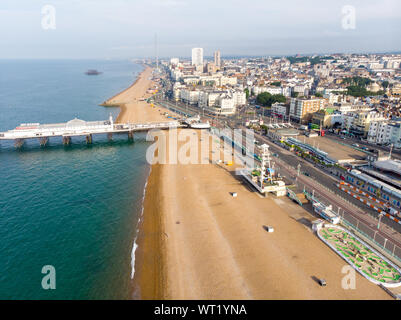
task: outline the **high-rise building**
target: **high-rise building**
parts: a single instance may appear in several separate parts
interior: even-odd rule
[[[214,51],[214,63],[216,67],[220,68],[221,66],[221,58],[220,51],[216,51],[215,53]]]
[[[193,48],[192,51],[192,65],[203,65],[203,48]]]

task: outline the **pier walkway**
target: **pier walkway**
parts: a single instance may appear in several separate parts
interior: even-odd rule
[[[45,146],[51,137],[62,137],[63,144],[68,145],[71,143],[71,138],[75,136],[85,136],[88,144],[92,143],[92,135],[97,134],[107,134],[111,141],[113,133],[114,134],[128,133],[128,138],[133,139],[134,132],[146,131],[154,129],[165,129],[183,127],[183,125],[178,121],[159,122],[139,123],[114,123],[112,117],[110,116],[109,120],[101,121],[86,121],[78,119],[74,119],[65,123],[49,124],[42,124],[36,123],[22,124],[14,129],[4,132],[0,132],[0,140],[13,140],[16,147],[21,147],[26,139],[39,139],[40,145]]]

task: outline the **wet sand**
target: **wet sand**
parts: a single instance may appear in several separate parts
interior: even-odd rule
[[[341,269],[348,264],[315,236],[307,226],[313,218],[303,209],[286,198],[277,198],[273,195],[263,199],[234,174],[234,166],[211,164],[174,164],[153,165],[147,187],[144,205],[144,215],[141,221],[136,260],[134,285],[137,289],[133,297],[144,299],[392,299],[381,289],[356,273],[356,290],[344,290],[341,285],[344,275]],[[132,122],[144,119],[158,121],[161,117],[158,108],[150,108],[148,104],[132,100],[141,96],[152,83],[147,80],[151,71],[147,68],[135,85],[112,99],[126,106],[119,120]],[[315,278],[325,278],[328,286],[323,288],[316,283]],[[267,233],[262,226],[274,226],[275,233]],[[238,192],[238,198],[231,197],[230,192]]]

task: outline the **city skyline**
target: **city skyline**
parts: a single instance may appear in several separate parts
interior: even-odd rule
[[[0,27],[4,30],[13,30],[3,34],[1,58],[85,58],[108,59],[153,57],[155,52],[154,35],[158,34],[158,47],[159,57],[189,57],[191,48],[200,47],[204,48],[204,57],[213,57],[213,51],[220,50],[223,56],[254,56],[339,53],[400,52],[401,48],[395,39],[401,36],[401,4],[393,0],[388,0],[380,2],[355,0],[338,3],[324,3],[313,0],[305,2],[302,7],[289,0],[278,3],[255,0],[244,5],[238,1],[221,1],[217,4],[206,1],[204,6],[199,7],[195,1],[127,1],[119,0],[113,4],[102,1],[38,1],[34,3],[24,0],[16,4],[7,0],[0,4]],[[54,8],[54,28],[43,29],[43,21],[48,13],[46,6]],[[350,6],[355,12],[355,23],[344,27],[343,23],[351,13]]]

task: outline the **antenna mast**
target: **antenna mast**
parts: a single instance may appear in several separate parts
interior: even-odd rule
[[[159,71],[159,67],[158,54],[158,48],[157,33],[155,33],[155,52],[156,64],[156,68],[157,72]]]

